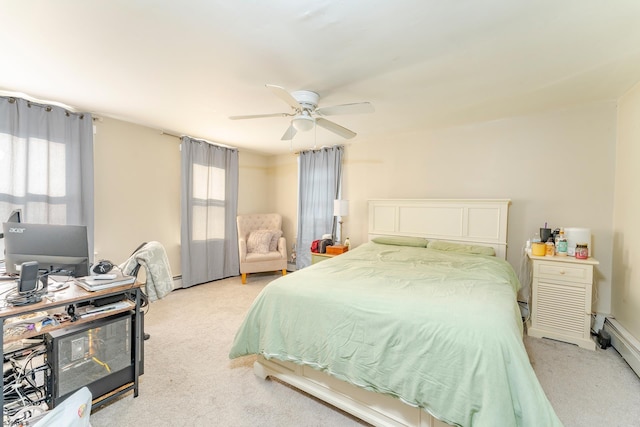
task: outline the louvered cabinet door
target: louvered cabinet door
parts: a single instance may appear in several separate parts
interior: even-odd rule
[[[570,257],[544,257],[530,256],[533,276],[532,287],[531,315],[528,325],[527,332],[529,336],[541,338],[545,337],[575,344],[591,350],[595,350],[595,342],[590,336],[591,322],[591,312],[593,277],[593,270],[598,261],[592,258],[581,260]]]

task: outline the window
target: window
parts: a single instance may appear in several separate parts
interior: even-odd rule
[[[193,178],[193,219],[192,240],[197,241],[225,238],[225,188],[226,184],[225,179],[226,174],[224,169],[216,167],[211,167],[195,164],[193,167],[192,180]]]
[[[67,166],[65,145],[61,143],[48,141],[38,138],[23,138],[1,133],[0,138],[0,162],[12,166],[0,168],[0,193],[2,218],[4,218],[17,206],[22,208],[25,215],[25,221],[40,222],[47,222],[57,224],[67,224],[67,204],[71,202],[67,197],[67,177],[65,171]]]
[[[93,254],[93,226],[94,222],[93,187],[93,122],[90,114],[72,112],[58,106],[45,105],[19,98],[0,96],[0,221],[6,219],[13,209],[22,209],[23,221],[35,223],[84,225],[88,228],[89,253]]]
[[[238,150],[183,136],[181,147],[182,175],[181,218],[181,250],[182,286],[187,287],[197,284],[237,275],[239,270],[239,261],[236,225],[238,184]]]

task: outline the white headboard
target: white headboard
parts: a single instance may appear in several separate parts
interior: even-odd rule
[[[506,260],[508,208],[511,200],[505,199],[380,199],[378,200],[369,200],[369,227],[368,232],[369,240],[377,236],[416,236],[431,240],[441,240],[494,247],[497,256]]]

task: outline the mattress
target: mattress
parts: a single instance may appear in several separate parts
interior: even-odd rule
[[[275,280],[265,287],[251,306],[236,336],[230,352],[230,358],[253,354],[308,366],[364,389],[393,396],[410,405],[422,408],[437,418],[450,424],[466,426],[548,426],[561,425],[533,372],[522,339],[523,328],[516,296],[520,284],[511,266],[505,261],[494,257],[415,247],[376,244],[371,242],[349,252]]]

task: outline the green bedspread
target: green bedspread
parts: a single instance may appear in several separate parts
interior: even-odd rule
[[[450,253],[431,249],[368,243],[347,253],[280,278],[266,286],[254,302],[237,334],[230,352],[231,358],[252,354],[308,365],[362,388],[394,396],[411,405],[422,407],[436,417],[451,424],[466,426],[561,426],[535,375],[522,341],[522,325],[516,297],[519,283],[512,268],[506,261],[487,256]]]

